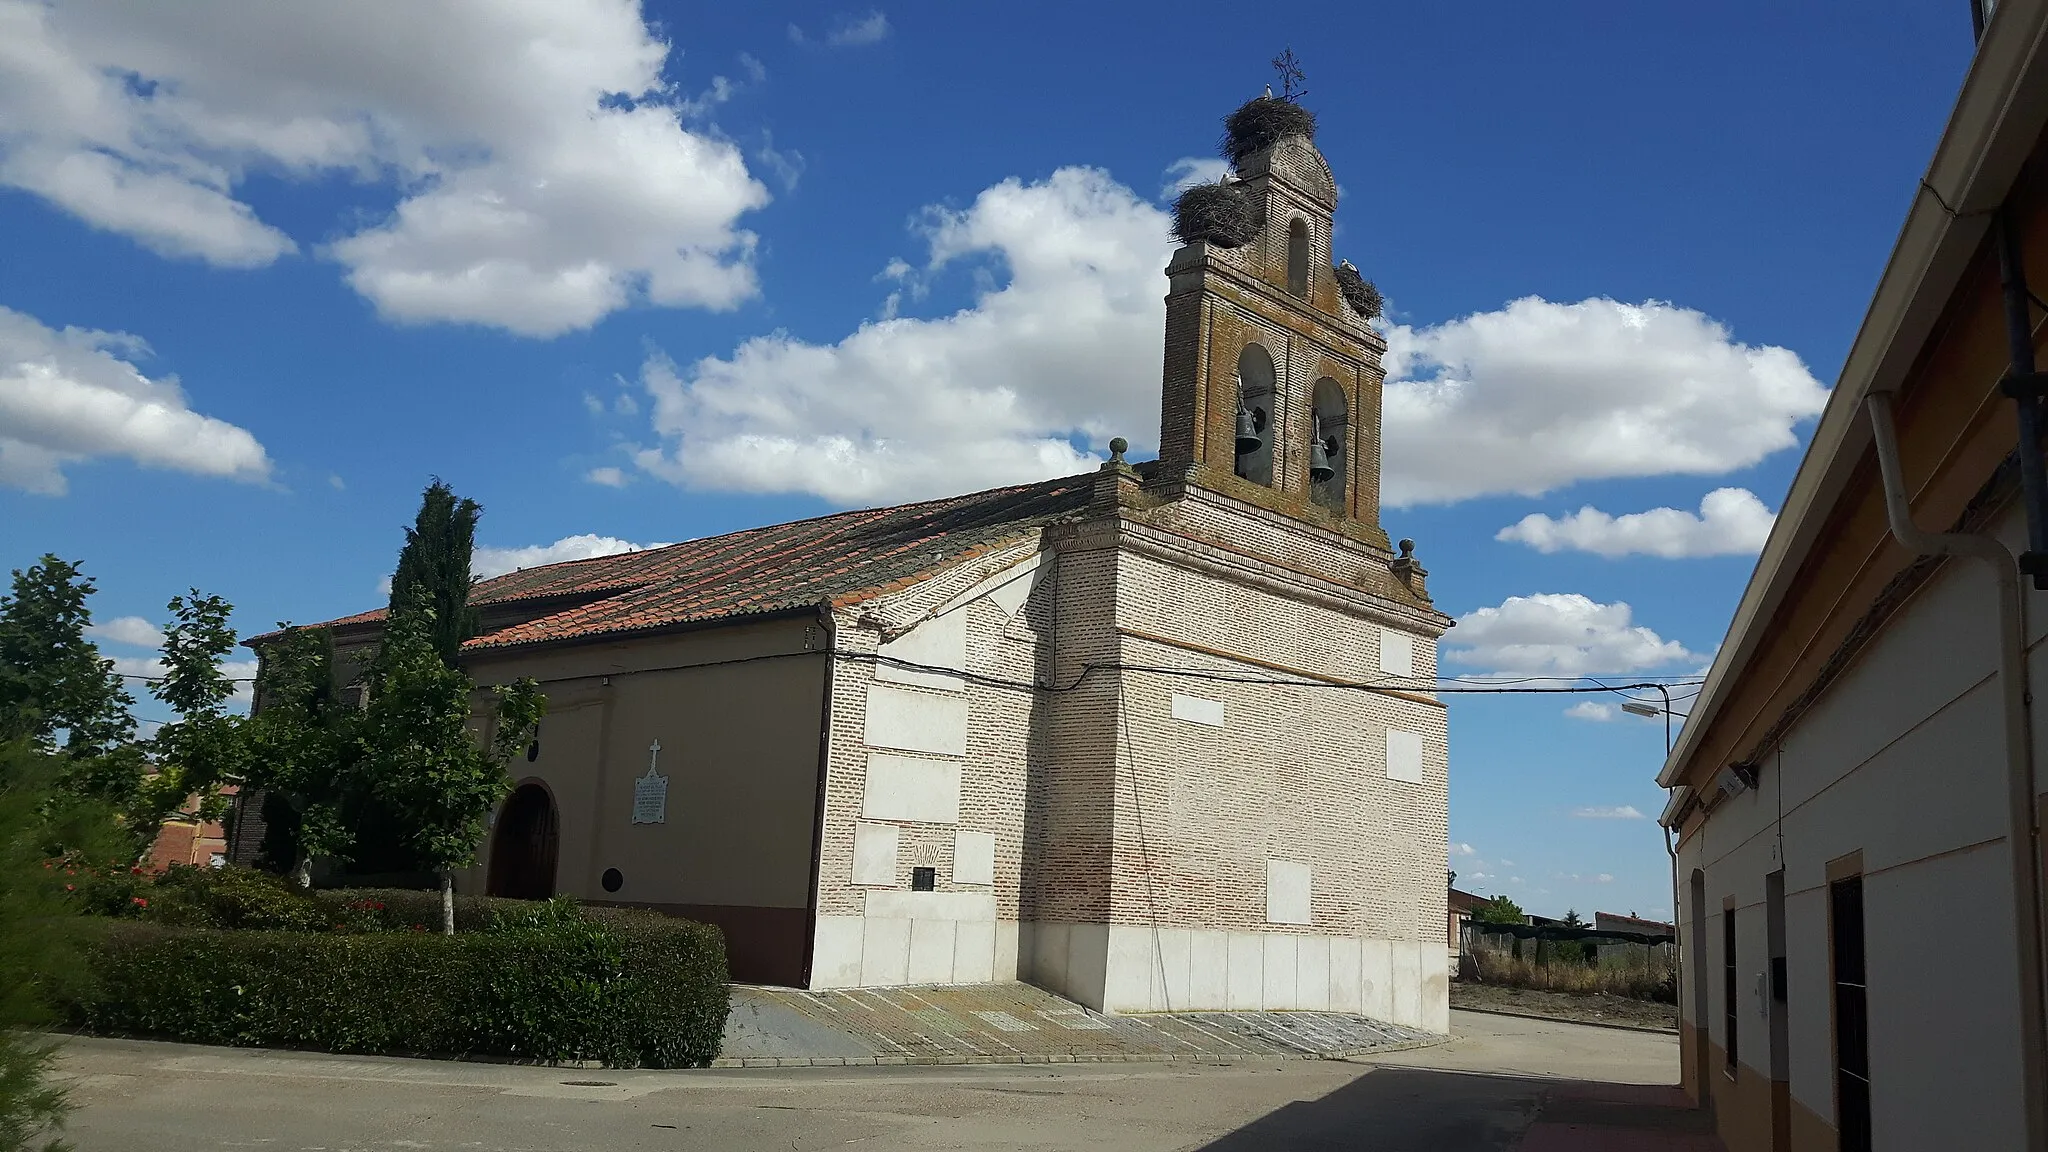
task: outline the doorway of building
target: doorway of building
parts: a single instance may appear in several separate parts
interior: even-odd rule
[[[521,784],[503,804],[492,839],[487,887],[488,895],[520,899],[542,900],[554,896],[558,849],[558,820],[555,804],[546,787],[536,781]]]

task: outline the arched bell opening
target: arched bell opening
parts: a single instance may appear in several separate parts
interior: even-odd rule
[[[1348,480],[1349,406],[1342,388],[1333,378],[1323,377],[1316,382],[1312,392],[1307,457],[1310,496],[1313,502],[1341,514],[1347,510]]]
[[[1238,357],[1235,472],[1239,477],[1269,486],[1274,483],[1274,432],[1279,427],[1275,368],[1271,357],[1265,348],[1254,342],[1246,345]]]

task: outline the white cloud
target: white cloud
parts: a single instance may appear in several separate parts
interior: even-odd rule
[[[1618,708],[1615,704],[1593,701],[1582,701],[1564,710],[1564,715],[1571,718],[1600,722],[1614,721],[1620,713]]]
[[[1424,328],[1388,324],[1387,382],[1383,401],[1387,504],[1401,506],[1507,493],[1533,496],[1586,479],[1728,472],[1798,443],[1794,426],[1820,412],[1827,393],[1795,354],[1783,348],[1735,343],[1725,326],[1696,311],[1661,302],[1626,304],[1602,297],[1564,305],[1529,296],[1495,310]]]
[[[965,208],[927,207],[915,228],[928,251],[922,263],[893,259],[877,278],[888,286],[876,319],[834,342],[812,342],[782,331],[749,339],[728,355],[680,365],[657,353],[643,363],[639,382],[655,400],[654,426],[664,443],[639,455],[641,466],[674,481],[707,488],[810,493],[842,505],[936,496],[1083,470],[1111,435],[1130,438],[1139,457],[1157,440],[1165,265],[1173,248],[1168,214],[1099,170],[1069,166],[1038,182],[1011,178],[984,190]],[[1386,488],[1391,503],[1440,501],[1511,492],[1536,493],[1583,479],[1728,470],[1794,443],[1793,424],[1817,412],[1826,394],[1791,352],[1736,344],[1723,327],[1698,313],[1661,303],[1625,305],[1601,298],[1559,305],[1534,298],[1437,326],[1390,328]],[[929,319],[903,315],[942,271],[972,263],[980,288],[972,306]],[[1190,157],[1167,171],[1168,181],[1205,171]]]
[[[153,649],[160,648],[165,638],[161,628],[144,618],[136,616],[123,616],[92,625],[86,629],[87,634],[95,639],[136,647]]]
[[[1514,861],[1504,859],[1499,862],[1501,867],[1507,867],[1511,868],[1516,866]]]
[[[1216,183],[1231,171],[1228,161],[1213,157],[1191,156],[1178,159],[1168,165],[1163,174],[1165,182],[1161,186],[1159,197],[1163,200],[1172,200],[1187,188],[1199,184]]]
[[[884,13],[877,10],[871,10],[863,15],[843,14],[835,19],[832,26],[821,38],[815,39],[794,22],[788,26],[788,36],[794,44],[820,43],[830,47],[857,47],[870,45],[885,39],[892,30]]]
[[[1756,554],[1767,539],[1776,515],[1747,489],[1730,487],[1712,491],[1702,499],[1698,514],[1667,507],[1616,517],[1587,505],[1562,519],[1534,513],[1496,533],[1496,540],[1523,542],[1547,554],[1572,549],[1613,558],[1637,553],[1667,558]]]
[[[147,378],[130,362],[148,355],[146,344],[129,335],[72,328],[54,331],[28,315],[0,306],[0,484],[42,494],[61,495],[67,487],[63,466],[95,457],[123,457],[141,465],[248,481],[267,480],[272,464],[260,443],[245,429],[191,411],[175,377]]]
[[[328,482],[331,488],[338,491],[346,490],[346,486],[345,482],[338,474],[330,473],[328,477]]]
[[[1449,850],[1451,855],[1459,857],[1473,857],[1476,853],[1476,849],[1468,843],[1459,842],[1450,845]]]
[[[1098,170],[1066,167],[1041,182],[1006,180],[983,191],[965,210],[930,209],[920,227],[930,253],[922,270],[900,267],[897,279],[928,277],[954,264],[988,257],[1009,270],[1007,284],[984,286],[973,306],[933,319],[895,318],[869,322],[835,344],[813,344],[781,332],[746,341],[729,358],[709,357],[682,368],[660,355],[649,356],[641,374],[664,445],[637,456],[643,468],[680,483],[753,491],[810,492],[847,504],[927,497],[1084,471],[1100,460],[1071,443],[1101,444],[1119,433],[1138,441],[1158,425],[1157,383],[1164,265],[1170,250],[1164,215]]]
[[[471,322],[541,337],[586,327],[632,302],[725,309],[755,294],[751,236],[735,222],[768,199],[735,145],[712,132],[685,127],[685,117],[730,94],[732,82],[715,76],[705,99],[685,101],[663,74],[672,50],[645,22],[637,0],[406,3],[398,0],[320,6],[240,0],[140,6],[108,0],[0,0],[0,181],[36,194],[94,226],[129,236],[155,251],[231,267],[258,267],[299,248],[237,195],[254,173],[302,179],[342,177],[399,195],[396,207],[324,249],[383,315],[394,320]]]
[[[1618,806],[1597,806],[1574,808],[1570,814],[1575,818],[1637,820],[1644,819],[1644,814],[1630,804]]]
[[[614,537],[591,534],[583,534],[562,538],[550,544],[511,548],[477,547],[473,550],[471,569],[474,579],[488,579],[520,569],[566,561],[633,552],[663,544],[641,545]]]
[[[763,132],[764,142],[755,152],[755,160],[765,169],[773,174],[786,192],[794,191],[806,166],[806,161],[802,153],[793,149],[776,149],[773,145],[772,133]]]
[[[1488,880],[1493,879],[1494,875],[1489,873],[1476,871],[1465,877],[1469,882],[1476,883]]]
[[[139,698],[150,690],[152,682],[164,674],[165,667],[161,657],[114,656],[110,658],[115,672],[122,675],[129,691]],[[258,670],[258,663],[255,659],[243,660],[223,660],[220,665],[221,672],[234,681],[230,705],[230,711],[246,711],[253,699],[253,682]]]
[[[1612,883],[1614,878],[1613,874],[1602,873],[1598,874],[1559,874],[1558,879],[1570,882],[1602,884]]]
[[[1648,627],[1632,624],[1632,610],[1626,602],[1598,603],[1580,594],[1543,593],[1508,598],[1500,606],[1477,609],[1461,617],[1451,636],[1459,643],[1447,652],[1459,664],[1483,668],[1496,675],[1569,677],[1635,672],[1683,661],[1696,661],[1699,657],[1674,640],[1664,640]]]
[[[625,475],[620,468],[612,466],[594,467],[586,473],[586,480],[593,483],[616,488],[623,487],[626,482]]]

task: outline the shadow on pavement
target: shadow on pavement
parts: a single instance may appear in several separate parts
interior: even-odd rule
[[[1720,1152],[1709,1113],[1690,1108],[1675,1088],[1570,1080],[1546,1079],[1384,1066],[1373,1069],[1321,1098],[1294,1102],[1201,1147],[1200,1152],[1333,1152],[1344,1148],[1380,1152],[1586,1152],[1629,1149],[1669,1149],[1681,1152]]]

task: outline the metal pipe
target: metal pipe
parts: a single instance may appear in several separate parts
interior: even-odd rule
[[[2048,1019],[2044,1011],[2038,835],[2026,665],[2026,631],[2020,575],[2015,557],[2001,542],[1985,534],[1925,532],[1914,523],[1901,467],[1889,394],[1875,393],[1866,398],[1865,407],[1871,423],[1891,534],[1916,555],[1960,556],[1983,560],[1994,572],[1998,586],[1999,668],[2008,791],[2008,843],[2011,860],[2014,925],[2019,985],[2019,1014],[2024,1127],[2028,1152],[2048,1152]]]
[[[2035,589],[2048,589],[2048,571],[2042,567],[2048,560],[2048,464],[2044,464],[2041,442],[2041,379],[2036,376],[2031,314],[2032,298],[2027,286],[2018,230],[2012,225],[2009,209],[2001,209],[1995,234],[2008,345],[2009,365],[2002,387],[2015,400],[2019,439],[2018,452],[2028,535],[2025,553],[2018,559],[2022,573],[2032,575]]]

